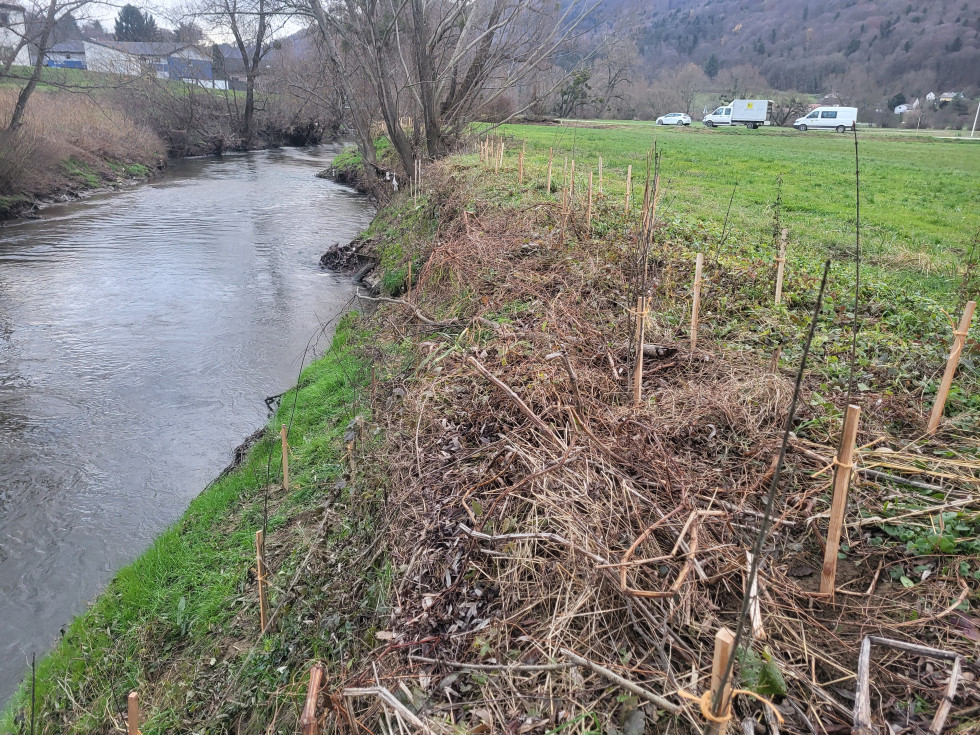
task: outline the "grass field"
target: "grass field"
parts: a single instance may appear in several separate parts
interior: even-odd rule
[[[635,198],[641,199],[646,154],[655,143],[663,153],[664,218],[696,219],[720,228],[731,200],[730,225],[754,241],[767,241],[771,237],[774,201],[781,194],[781,221],[790,231],[790,258],[853,257],[855,234],[855,151],[853,135],[789,130],[722,130],[664,128],[648,123],[606,124],[602,127],[506,125],[501,132],[513,138],[511,146],[523,141],[528,145],[528,164],[540,175],[552,147],[555,155],[554,180],[560,187],[564,158],[576,159],[577,187],[582,187],[590,170],[597,172],[599,155],[603,157],[604,191],[610,197],[623,197],[627,165],[633,165]],[[907,134],[859,131],[862,245],[870,275],[928,294],[943,303],[950,303],[964,265],[966,250],[980,227],[980,144]]]

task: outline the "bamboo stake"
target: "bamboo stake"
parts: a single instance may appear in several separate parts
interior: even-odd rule
[[[499,152],[496,158],[495,174],[499,174],[500,169],[503,163],[504,153],[504,144],[501,140],[499,147]]]
[[[318,722],[316,715],[316,707],[324,671],[322,665],[316,664],[311,668],[310,675],[310,681],[303,711],[300,719],[303,735],[316,735]]]
[[[755,640],[764,641],[766,637],[761,615],[761,609],[758,596],[758,574],[752,580],[749,593],[750,599],[750,616],[752,631],[752,635]],[[751,551],[746,551],[746,559],[747,563],[746,574],[750,576],[753,562],[753,555]]]
[[[654,164],[655,169],[654,173],[652,197],[649,204],[649,208],[644,214],[643,233],[646,237],[652,230],[655,222],[659,193],[659,163],[655,157]]]
[[[942,417],[945,405],[965,344],[966,339],[976,307],[976,301],[970,301],[966,305],[958,327],[954,332],[954,342],[928,424],[927,434],[932,434],[936,432]]]
[[[550,150],[547,175],[547,179],[546,194],[550,196],[551,192],[552,180],[552,171],[554,151],[553,146]]]
[[[128,696],[128,735],[139,735],[139,712],[138,693],[133,690]]]
[[[593,174],[590,170],[588,180],[588,192],[587,215],[587,224],[589,232],[591,235],[592,216],[593,194]]]
[[[715,636],[711,680],[712,703],[720,687],[722,678],[732,653],[735,637],[732,631],[726,627],[718,630]],[[731,716],[731,684],[729,680],[725,685],[717,710],[711,710],[714,716],[723,720],[722,722],[712,722],[709,729],[710,735],[719,735],[725,732]]]
[[[836,468],[832,501],[821,580],[820,593],[832,597],[834,593],[839,544],[843,525],[848,493],[853,465],[852,461],[861,409],[855,405],[848,405],[843,429],[841,445],[835,462]]]
[[[281,432],[282,462],[283,478],[283,490],[289,490],[289,465],[288,454],[287,425],[282,423]]]
[[[256,533],[257,576],[260,613],[260,628],[262,635],[265,632],[268,620],[268,604],[265,586],[266,584],[266,572],[264,542],[264,532],[260,529]]]
[[[598,190],[599,194],[603,194],[603,165],[602,156],[600,155],[598,159]]]
[[[626,181],[625,206],[625,213],[628,215],[630,207],[631,193],[632,165],[628,166]]]
[[[573,158],[571,161],[569,177],[569,205],[571,205],[574,199],[575,170],[575,162]]]
[[[524,172],[524,166],[526,146],[526,142],[523,142],[521,152],[519,158],[519,184],[523,184]]]
[[[692,352],[695,350],[697,342],[700,303],[702,279],[703,253],[698,253],[696,257],[696,266],[694,283],[693,302],[691,322],[691,348]]]
[[[634,405],[639,407],[642,397],[643,359],[644,355],[643,346],[645,335],[646,299],[644,296],[639,296],[637,302],[637,311],[636,344],[635,349],[636,355],[633,381]]]
[[[784,268],[786,260],[786,254],[788,229],[783,228],[781,234],[781,244],[778,258],[776,259],[777,265],[776,287],[775,294],[775,304],[779,305],[781,301],[782,290],[784,274]]]
[[[564,160],[562,179],[562,191],[563,189],[562,208],[563,214],[567,209],[569,204],[568,199],[568,157],[566,156]]]

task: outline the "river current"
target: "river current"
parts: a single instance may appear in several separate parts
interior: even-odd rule
[[[308,341],[337,316],[352,294],[349,280],[320,270],[317,259],[332,243],[348,241],[369,224],[374,210],[364,197],[313,174],[329,165],[337,147],[321,146],[179,162],[157,182],[45,210],[42,219],[0,229],[0,704],[12,694],[34,651],[40,656],[54,644],[61,629],[93,599],[116,571],[145,549],[231,459],[233,448],[268,419],[264,399],[294,384]],[[329,334],[318,339],[318,352],[327,347]]]

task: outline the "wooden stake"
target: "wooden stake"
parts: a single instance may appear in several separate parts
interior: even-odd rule
[[[311,668],[310,675],[310,680],[304,707],[300,720],[303,735],[316,735],[318,722],[316,715],[317,702],[324,672],[323,667],[317,663]]]
[[[524,172],[524,166],[526,147],[526,142],[522,143],[522,147],[519,159],[519,184],[523,184]]]
[[[598,159],[598,191],[601,195],[603,192],[603,165],[602,156],[600,155]]]
[[[630,209],[631,193],[632,165],[628,166],[626,181],[625,206],[625,213],[628,214]]]
[[[575,162],[573,158],[571,161],[569,179],[569,204],[571,205],[574,199],[575,170]]]
[[[282,464],[283,476],[283,490],[289,490],[289,465],[288,454],[287,425],[282,423],[281,432]]]
[[[928,424],[927,434],[932,434],[936,431],[942,418],[945,405],[965,344],[966,339],[976,307],[976,301],[969,301],[965,308],[957,329],[954,332],[954,342]]]
[[[726,669],[733,650],[735,636],[733,632],[727,628],[722,628],[717,631],[715,637],[711,678],[711,698],[712,704],[721,686],[721,679]],[[712,708],[712,713],[715,717],[722,718],[730,717],[731,693],[731,683],[729,678],[725,685],[717,710]],[[727,729],[728,719],[723,722],[711,723],[709,730],[710,735],[719,735]]]
[[[128,696],[128,735],[139,735],[139,710],[138,695],[136,691],[132,691]]]
[[[642,397],[643,360],[644,354],[643,347],[645,335],[646,297],[640,296],[637,301],[637,321],[635,353],[636,351],[635,366],[633,380],[634,403],[635,407],[640,405]]]
[[[553,146],[550,150],[548,166],[547,179],[546,192],[549,197],[551,193],[552,181],[552,173],[553,157],[554,153]]]
[[[775,294],[775,304],[779,305],[781,301],[782,290],[786,257],[788,230],[784,228],[781,233],[781,242],[779,255],[776,261],[777,265],[776,287]]]
[[[702,278],[703,253],[698,253],[696,257],[696,266],[694,283],[692,312],[691,323],[691,350],[694,351],[696,347],[698,328]]]
[[[261,634],[264,634],[268,621],[268,603],[266,593],[266,575],[267,571],[265,561],[264,534],[262,530],[257,530],[255,538],[256,542],[257,574],[260,614],[260,628]]]
[[[588,192],[587,215],[587,225],[591,235],[592,214],[593,194],[593,174],[590,170],[588,180]]]
[[[852,461],[861,409],[855,405],[849,405],[847,409],[839,452],[835,460],[836,470],[834,480],[833,495],[828,528],[824,560],[821,577],[820,593],[832,597],[834,593],[839,544],[844,521],[848,492],[853,466]]]

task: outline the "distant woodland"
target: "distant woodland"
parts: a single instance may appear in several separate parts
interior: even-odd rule
[[[811,96],[832,94],[843,104],[859,106],[866,117],[889,107],[889,101],[920,99],[923,111],[937,112],[939,105],[925,105],[927,93],[961,92],[968,99],[980,94],[980,2],[961,0],[655,0],[637,5],[627,0],[605,0],[607,13],[635,13],[630,52],[611,51],[604,56],[636,59],[630,74],[635,78],[629,95],[615,95],[613,106],[622,105],[621,113],[644,116],[647,101],[672,97],[667,106],[684,108],[696,100],[686,93],[693,87],[716,92],[717,100],[737,94],[794,93]],[[601,88],[601,68],[590,83],[592,90]],[[709,81],[697,77],[701,71]]]

